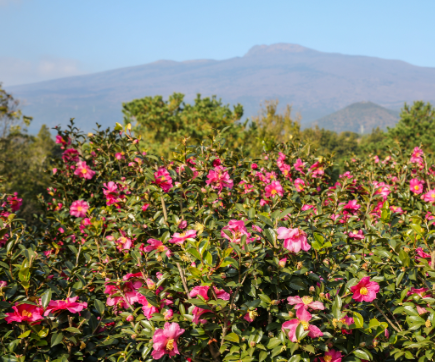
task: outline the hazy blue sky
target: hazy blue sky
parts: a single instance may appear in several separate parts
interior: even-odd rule
[[[0,79],[6,86],[147,63],[161,59],[182,60],[207,58],[212,59],[223,59],[244,55],[253,45],[283,42],[299,44],[316,50],[403,60],[416,65],[435,67],[435,1],[367,0],[303,0],[232,1],[188,0],[159,1],[135,0],[0,0],[0,23],[2,27],[2,39],[0,47]]]

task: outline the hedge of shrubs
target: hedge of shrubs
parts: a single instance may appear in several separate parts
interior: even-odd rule
[[[19,218],[20,195],[2,195],[0,245],[0,321],[1,355],[4,361],[238,361],[341,362],[410,360],[432,361],[435,353],[433,328],[435,324],[433,284],[435,276],[434,222],[435,218],[435,169],[428,163],[422,150],[393,151],[385,158],[351,159],[344,173],[337,174],[331,159],[324,155],[318,155],[296,141],[278,145],[259,159],[245,159],[235,150],[226,150],[222,133],[196,147],[181,147],[168,162],[148,153],[128,130],[119,125],[113,130],[100,131],[84,136],[72,127],[59,133],[56,139],[63,148],[63,156],[51,173],[50,199],[43,200],[45,213],[37,216],[40,226],[26,227]]]

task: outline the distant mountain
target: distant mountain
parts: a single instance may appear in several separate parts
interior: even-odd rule
[[[312,126],[316,125],[322,128],[337,132],[350,131],[362,134],[365,133],[370,133],[374,128],[378,127],[384,130],[388,127],[392,127],[399,121],[399,112],[388,109],[371,102],[357,102],[359,103],[354,103],[340,110],[313,122]]]
[[[25,100],[25,113],[35,117],[31,131],[36,131],[43,122],[51,126],[66,123],[70,117],[75,117],[78,125],[86,131],[91,130],[96,122],[109,127],[122,120],[121,103],[146,96],[162,95],[166,97],[175,91],[185,93],[187,101],[192,101],[198,92],[205,96],[217,95],[226,103],[240,103],[244,105],[246,117],[257,114],[261,102],[272,99],[279,99],[281,105],[292,104],[294,110],[301,114],[303,123],[311,122],[356,102],[367,100],[391,109],[399,109],[405,101],[410,102],[416,100],[435,101],[435,68],[419,67],[401,61],[321,52],[292,44],[275,44],[268,46],[264,45],[252,47],[245,56],[220,61],[210,60],[198,60],[181,62],[169,61],[160,61],[144,65],[26,85],[15,86],[8,89],[18,98]]]

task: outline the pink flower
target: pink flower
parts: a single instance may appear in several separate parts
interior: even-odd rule
[[[302,174],[306,174],[304,172],[305,163],[300,159],[297,159],[296,163],[294,165],[295,170],[296,170],[302,173]]]
[[[256,163],[252,163],[251,165],[251,169],[254,170],[258,169],[258,165]]]
[[[126,321],[130,322],[134,321],[134,316],[130,314],[130,316],[129,314],[126,318]]]
[[[316,178],[321,176],[324,175],[324,169],[323,165],[319,162],[315,162],[310,168],[310,169],[312,172],[312,174],[311,174],[313,178]]]
[[[164,314],[164,318],[166,321],[172,319],[173,315],[174,314],[172,309],[166,309],[162,310],[162,312],[163,316]]]
[[[105,294],[109,294],[106,303],[109,306],[115,306],[115,310],[120,307],[126,309],[133,305],[134,303],[139,302],[139,298],[144,296],[140,295],[137,290],[142,286],[142,282],[138,281],[132,282],[127,282],[120,286],[115,285],[111,284],[106,284],[106,287],[104,291]],[[119,290],[122,291],[125,297],[119,296]],[[117,294],[118,296],[112,296]]]
[[[209,310],[203,309],[195,306],[192,312],[192,313],[194,317],[192,321],[195,324],[200,324],[198,323],[205,324],[206,324],[208,320],[204,319],[200,319],[201,316],[206,313],[210,311]]]
[[[121,160],[125,158],[123,153],[117,153],[116,152],[115,157],[117,160]]]
[[[294,181],[294,183],[295,187],[298,192],[302,192],[304,189],[305,183],[302,179],[298,178]]]
[[[418,294],[421,298],[430,297],[430,293],[428,296],[428,293],[429,289],[423,287],[418,289],[413,287],[412,287],[410,291],[407,292],[407,296],[410,296],[414,294]]]
[[[169,249],[160,241],[155,239],[148,239],[147,241],[150,245],[143,248],[144,251],[146,252],[150,252],[154,250],[155,250],[158,252],[162,252],[169,251],[169,253],[170,253]]]
[[[179,353],[177,345],[177,341],[182,334],[183,334],[185,330],[180,328],[177,323],[165,323],[164,329],[157,329],[153,336],[153,348],[152,357],[155,359],[159,359],[167,354],[172,357]]]
[[[227,226],[223,227],[221,231],[221,235],[222,237],[227,239],[231,242],[235,243],[240,244],[242,236],[246,234],[246,241],[247,243],[252,240],[250,238],[251,234],[246,230],[245,224],[243,220],[230,220]]]
[[[305,308],[306,309],[310,308],[314,310],[325,310],[324,306],[322,302],[316,301],[314,302],[312,297],[308,296],[303,296],[302,298],[298,296],[294,297],[288,297],[287,299],[290,305],[294,305],[294,308],[297,310],[301,308]]]
[[[167,193],[172,187],[173,185],[172,183],[173,181],[169,173],[165,168],[162,167],[158,169],[158,171],[154,173],[155,181],[154,183],[159,186],[160,186],[163,191]]]
[[[418,147],[415,147],[411,156],[410,162],[413,163],[417,163],[420,167],[423,166],[423,158],[424,154],[423,150]]]
[[[142,310],[147,319],[150,320],[153,316],[154,313],[159,313],[159,309],[148,302],[145,296],[141,295],[139,297],[139,301],[142,305],[143,303]]]
[[[187,231],[180,233],[175,233],[169,241],[171,243],[175,244],[179,244],[179,245],[183,244],[186,239],[194,239],[196,236],[196,230],[187,230]]]
[[[7,200],[10,206],[12,211],[14,212],[19,210],[22,204],[22,199],[18,198],[17,195],[19,194],[15,193],[14,192],[14,196],[8,196]]]
[[[350,289],[353,294],[353,299],[358,302],[372,302],[376,297],[377,292],[379,292],[380,288],[378,282],[370,282],[370,277],[366,276],[368,277],[363,277],[357,285],[350,287]]]
[[[307,239],[306,233],[298,228],[293,228],[295,229],[289,228],[281,227],[277,229],[278,235],[278,239],[284,239],[283,247],[287,249],[293,253],[297,253],[302,250],[307,251],[312,247],[308,244]]]
[[[66,163],[69,162],[75,162],[73,163],[79,162],[79,153],[77,150],[73,149],[68,149],[63,153],[62,158]]]
[[[364,235],[362,230],[356,231],[355,229],[353,232],[349,232],[348,237],[357,240],[362,240],[364,239]]]
[[[88,180],[92,179],[95,174],[95,172],[87,165],[85,161],[81,161],[76,164],[76,169],[73,174],[82,178],[88,179]]]
[[[34,305],[28,304],[21,304],[13,307],[14,312],[10,313],[6,313],[6,317],[5,319],[8,324],[15,322],[28,322],[32,323],[43,319],[43,312],[44,312],[43,308],[38,307]]]
[[[200,296],[206,300],[209,300],[208,294],[209,286],[195,286],[189,294],[190,298],[193,298],[199,295]],[[225,290],[219,290],[218,288],[214,287],[215,294],[218,299],[226,300],[228,301],[230,297],[229,293],[225,292]]]
[[[280,259],[278,263],[278,265],[280,268],[284,268],[286,265],[287,258],[286,257],[281,259]]]
[[[340,320],[341,323],[347,326],[354,324],[354,319],[351,317],[346,316],[341,319]],[[343,334],[347,334],[348,335],[352,334],[352,331],[344,328],[341,329],[343,330],[341,330]]]
[[[0,288],[5,288],[8,284],[6,281],[0,281]]]
[[[343,208],[343,209],[354,214],[360,209],[361,205],[360,206],[357,202],[357,200],[350,200]]]
[[[257,308],[254,309],[256,310],[251,310],[247,312],[244,316],[244,319],[250,323],[253,322],[258,315],[257,310]]]
[[[417,260],[422,258],[427,259],[431,259],[431,255],[427,253],[425,253],[421,247],[420,247],[415,250],[418,255],[418,256],[415,257]]]
[[[393,213],[402,214],[404,213],[403,209],[400,207],[394,206],[390,206],[390,209]]]
[[[323,362],[341,362],[342,358],[342,356],[341,352],[331,349],[331,350],[325,353],[323,357],[319,357],[320,361]]]
[[[118,187],[116,183],[112,181],[111,181],[106,184],[105,182],[103,185],[103,194],[105,195],[106,199],[106,205],[109,206],[113,204],[117,204],[116,203],[121,200],[118,199],[119,195],[118,191]]]
[[[54,141],[58,144],[61,144],[62,146],[63,147],[68,145],[71,144],[71,140],[68,136],[68,138],[66,142],[63,137],[59,135],[56,135],[56,140]]]
[[[410,182],[410,190],[415,194],[421,194],[423,191],[423,182],[417,179],[412,179]]]
[[[277,196],[277,195],[281,197],[283,196],[283,189],[279,182],[280,181],[273,181],[268,185],[266,186],[265,191],[265,196],[268,198],[273,198]]]
[[[210,186],[214,189],[219,190],[219,194],[223,189],[225,187],[229,189],[233,189],[233,181],[231,180],[229,175],[225,168],[221,166],[217,166],[212,170],[210,170],[208,175],[207,176],[206,184]]]
[[[182,220],[178,225],[178,228],[181,229],[185,229],[187,226],[187,222],[186,220]]]
[[[123,250],[127,250],[131,248],[132,246],[132,240],[124,235],[124,233],[122,233],[123,235],[116,240],[115,243],[117,244],[117,248],[119,251]]]
[[[77,301],[79,297],[77,296],[72,298],[68,298],[65,300],[52,300],[50,301],[46,310],[44,314],[46,316],[50,313],[54,313],[58,311],[67,310],[72,313],[78,313],[82,311],[83,309],[87,308],[87,303],[85,302],[77,302]]]
[[[147,204],[142,205],[142,207],[141,208],[144,213],[148,208],[148,207],[151,205],[147,203]]]
[[[425,194],[422,197],[423,201],[434,204],[435,202],[435,189],[429,191]]]
[[[297,319],[293,319],[282,324],[282,329],[283,333],[287,335],[289,339],[293,342],[297,342],[296,334],[296,330],[300,323],[302,325],[305,331],[309,331],[308,337],[315,338],[323,336],[323,334],[318,327],[309,324],[310,319],[311,321],[312,315],[304,308],[299,308],[296,313]]]
[[[86,201],[82,200],[77,200],[72,203],[70,209],[70,213],[72,216],[79,217],[85,217],[87,212],[89,208],[89,204]]]

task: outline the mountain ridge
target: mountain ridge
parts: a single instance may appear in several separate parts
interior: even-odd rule
[[[262,102],[272,99],[279,99],[281,107],[291,103],[294,110],[301,113],[303,125],[314,121],[362,100],[370,101],[389,109],[398,110],[404,103],[416,100],[435,101],[435,68],[415,66],[400,60],[390,60],[373,57],[322,52],[294,44],[279,43],[271,45],[258,45],[251,48],[244,56],[221,60],[201,59],[178,62],[165,60],[90,74],[10,87],[8,89],[16,98],[24,100],[23,112],[34,117],[33,132],[43,123],[52,126],[59,124],[65,125],[70,117],[75,117],[78,125],[87,131],[92,129],[91,124],[98,122],[106,127],[122,121],[122,103],[147,96],[161,95],[166,98],[174,92],[184,93],[186,102],[192,101],[198,92],[205,96],[217,95],[225,103],[234,104],[241,103],[244,107],[247,118],[256,115]]]

